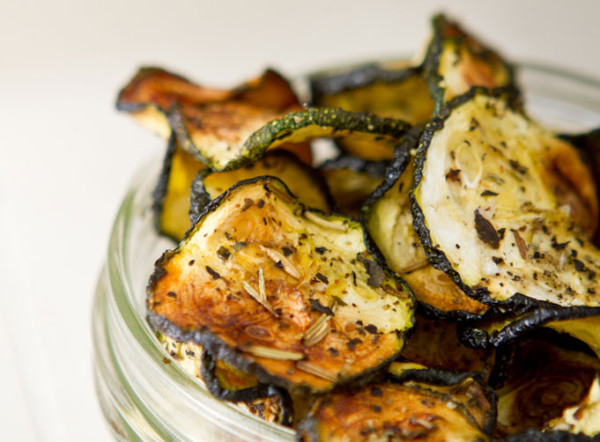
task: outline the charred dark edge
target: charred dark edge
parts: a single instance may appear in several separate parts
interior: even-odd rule
[[[264,181],[265,185],[272,182],[281,187],[293,198],[293,195],[285,184],[279,178],[267,176],[260,176],[250,179],[241,181],[227,190],[207,205],[199,216],[195,224],[188,229],[180,243],[178,248],[174,250],[168,250],[155,262],[155,266],[146,288],[147,319],[153,330],[158,331],[180,342],[186,342],[190,341],[200,345],[218,359],[231,364],[237,368],[255,376],[263,383],[274,385],[303,394],[312,393],[311,387],[303,386],[297,386],[269,373],[257,363],[248,360],[214,334],[206,325],[197,330],[184,330],[163,316],[154,313],[149,302],[156,284],[166,272],[164,265],[171,257],[179,253],[180,248],[184,246],[195,230],[201,223],[204,217],[218,208],[223,200],[240,187],[257,182]],[[414,328],[414,308],[410,308],[411,325],[401,332],[397,332],[397,339],[400,344],[397,352],[379,365],[363,371],[354,376],[340,380],[331,386],[352,384],[362,386],[376,376],[398,357],[404,346],[407,334]],[[347,226],[359,228],[364,232],[362,225],[348,216],[340,214],[328,214],[316,209],[308,209],[301,203],[296,200],[295,204],[301,207],[303,212],[308,210],[327,218],[342,219]],[[386,276],[400,284],[404,293],[408,294],[410,305],[414,307],[415,301],[414,295],[409,286],[386,267],[382,267]]]
[[[319,190],[324,197],[329,209],[334,206],[333,198],[325,181],[315,170],[299,160],[296,155],[288,151],[277,149],[278,150],[268,151],[262,158],[256,161],[260,161],[269,157],[287,159],[295,164],[293,165],[302,170],[311,181],[311,185],[317,186]],[[197,221],[204,207],[212,200],[211,196],[204,186],[204,180],[213,173],[221,173],[202,168],[195,177],[191,187],[190,204],[189,217],[192,224]],[[295,199],[299,197],[292,193],[288,190]],[[254,163],[251,163],[247,166],[251,167]]]
[[[161,171],[155,187],[152,193],[152,202],[153,224],[156,231],[161,234],[169,237],[176,241],[180,239],[164,233],[161,228],[161,219],[163,211],[164,201],[168,191],[168,184],[171,172],[173,158],[175,153],[177,144],[175,135],[172,131],[167,144],[166,152],[164,157]]]
[[[441,110],[444,103],[444,99],[445,89],[440,85],[443,79],[439,71],[440,58],[443,52],[443,47],[445,42],[451,40],[459,41],[469,37],[478,42],[482,47],[485,56],[495,55],[502,63],[508,74],[509,80],[509,84],[505,87],[510,87],[515,89],[517,95],[521,95],[515,79],[515,69],[513,65],[508,62],[497,52],[489,47],[469,33],[468,33],[457,23],[450,20],[443,14],[438,14],[432,18],[431,23],[433,31],[433,36],[427,49],[423,65],[424,74],[434,103],[434,115],[437,115]],[[444,32],[447,26],[454,26],[461,32],[461,36],[448,37],[444,37]]]
[[[384,182],[374,190],[363,205],[360,215],[360,220],[364,233],[364,241],[370,254],[374,257],[379,264],[389,269],[388,265],[383,254],[370,233],[367,228],[367,222],[372,212],[373,205],[391,189],[395,186],[397,182],[406,169],[411,159],[411,155],[410,151],[417,146],[418,141],[424,130],[424,125],[416,125],[407,133],[399,147],[395,149],[394,159],[388,168],[386,169]],[[441,319],[454,322],[461,321],[475,321],[481,319],[483,315],[479,315],[459,310],[444,311],[432,306],[417,300],[417,311],[427,317],[435,319]],[[390,272],[394,273],[391,269]]]
[[[459,275],[452,267],[444,252],[435,248],[420,205],[415,194],[423,178],[423,169],[429,147],[433,138],[437,132],[444,128],[444,124],[454,110],[480,94],[491,98],[506,99],[509,107],[515,111],[520,112],[521,101],[517,91],[512,87],[506,87],[490,89],[475,87],[466,93],[450,100],[426,127],[421,137],[415,161],[415,175],[413,185],[410,191],[411,204],[413,216],[413,226],[422,243],[428,260],[435,268],[444,272],[451,278],[466,295],[482,303],[495,308],[494,312],[505,310],[524,312],[533,310],[548,311],[548,315],[557,315],[562,319],[600,314],[600,307],[588,307],[584,306],[564,307],[550,302],[537,300],[518,293],[503,301],[493,300],[486,288],[471,287],[464,283]]]
[[[486,434],[491,435],[495,429],[497,414],[497,396],[495,390],[490,387],[487,383],[483,381],[481,373],[475,372],[464,372],[451,370],[430,369],[413,369],[407,370],[398,376],[388,372],[389,381],[402,383],[411,381],[436,386],[450,386],[458,384],[467,378],[471,378],[480,385],[492,407],[487,420],[482,429]],[[467,409],[467,413],[472,416]]]
[[[215,164],[215,159],[206,156],[199,147],[194,144],[187,129],[183,116],[176,106],[167,113],[170,124],[177,136],[180,145],[190,154],[214,171],[224,171],[237,169],[248,163],[261,158],[266,150],[277,141],[284,140],[290,133],[311,126],[316,126],[332,128],[338,131],[345,131],[387,136],[391,138],[400,140],[410,128],[411,125],[401,120],[382,117],[366,113],[344,111],[340,108],[310,108],[300,111],[292,111],[267,123],[253,133],[244,141],[237,157],[220,166]],[[307,137],[304,141],[310,141],[313,137]]]
[[[220,383],[215,373],[216,367],[216,361],[206,349],[203,349],[202,356],[201,375],[210,393],[218,399],[234,402],[250,402],[254,400],[268,397],[271,392],[269,385],[261,384],[244,389],[234,391],[224,388]]]
[[[409,66],[402,69],[386,69],[376,63],[361,66],[346,72],[330,74],[324,73],[315,74],[309,78],[311,97],[311,104],[317,106],[321,104],[324,97],[336,95],[342,93],[359,89],[365,89],[376,83],[390,84],[390,86],[403,82],[416,75],[422,75],[422,68]]]
[[[200,329],[185,331],[161,315],[157,315],[150,311],[147,316],[150,324],[154,331],[158,331],[178,341],[196,343],[212,354],[216,358],[232,365],[238,369],[257,377],[261,383],[272,385],[301,394],[330,391],[336,388],[350,385],[354,388],[363,386],[369,383],[388,367],[391,362],[397,358],[401,351],[402,344],[395,354],[377,366],[368,369],[354,376],[342,379],[332,384],[331,388],[323,391],[319,390],[315,391],[309,385],[296,385],[280,377],[269,373],[258,363],[247,359],[236,349],[224,342],[207,327],[203,325]],[[402,342],[403,334],[398,332],[398,341]]]
[[[137,73],[133,77],[124,87],[122,87],[118,94],[115,106],[117,110],[130,113],[141,111],[149,107],[153,107],[166,114],[167,110],[160,107],[153,103],[148,102],[146,103],[137,103],[135,104],[123,102],[122,98],[125,93],[137,83],[149,76],[151,76],[157,73],[163,73],[169,75],[187,83],[194,84],[187,78],[178,74],[173,73],[167,70],[157,67],[148,66],[139,68]]]
[[[337,157],[326,161],[317,168],[318,172],[325,172],[341,170],[348,170],[359,173],[364,173],[375,179],[382,178],[386,175],[386,171],[391,166],[391,161],[387,160],[373,161],[363,159],[346,153],[342,153]]]
[[[201,169],[196,175],[192,183],[190,190],[190,206],[188,214],[190,220],[190,224],[193,225],[197,222],[204,208],[210,203],[211,199],[210,195],[204,185],[204,179],[212,172],[208,169]]]
[[[523,316],[510,323],[499,331],[494,331],[491,335],[484,330],[480,329],[475,325],[464,324],[458,328],[458,336],[460,341],[465,345],[469,347],[478,349],[497,348],[507,344],[540,327],[549,322],[564,320],[583,318],[600,314],[600,307],[593,308],[589,307],[549,307],[543,305],[528,312]]]
[[[596,442],[600,441],[600,434],[592,437],[582,434],[576,434],[565,431],[559,431],[557,430],[545,432],[533,429],[529,429],[523,432],[511,435],[499,440],[499,442],[589,442],[591,441]]]

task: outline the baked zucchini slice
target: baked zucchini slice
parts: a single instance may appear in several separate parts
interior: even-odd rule
[[[514,86],[514,68],[495,51],[484,44],[441,13],[432,19],[433,36],[428,47],[424,63],[425,77],[428,83],[430,92],[434,102],[436,114],[441,110],[441,106],[453,98],[466,92],[473,86],[480,86],[488,88]]]
[[[575,317],[600,313],[600,281],[596,276],[600,269],[600,251],[586,239],[585,232],[572,215],[569,199],[557,194],[552,184],[557,178],[555,163],[557,156],[570,162],[570,176],[577,180],[578,193],[591,196],[595,192],[591,175],[573,147],[526,118],[511,107],[511,92],[504,89],[496,90],[473,89],[452,102],[427,127],[422,137],[415,165],[415,183],[411,194],[414,224],[429,260],[435,267],[446,272],[469,296],[505,311],[539,308]]]
[[[190,219],[194,222],[201,214],[206,204],[234,185],[241,181],[260,176],[273,176],[282,180],[294,195],[306,206],[318,209],[326,213],[331,211],[333,201],[326,183],[313,169],[300,162],[295,156],[286,151],[278,150],[268,153],[262,158],[239,169],[225,172],[213,172],[208,169],[202,170],[195,178],[191,186],[191,200]]]
[[[420,134],[420,130],[413,130],[398,150],[392,166],[387,170],[385,182],[373,192],[364,205],[361,212],[361,219],[370,239],[367,243],[375,245],[384,262],[397,274],[407,281],[423,309],[429,316],[451,320],[477,319],[487,311],[487,306],[465,295],[461,289],[443,272],[432,267],[429,263],[414,228],[409,193],[414,178],[414,158],[411,152],[417,144],[417,138]]]
[[[362,206],[368,198],[371,193],[382,183],[385,175],[386,169],[389,165],[389,161],[366,161],[361,158],[348,155],[342,155],[337,158],[325,162],[318,169],[319,173],[324,179],[332,195],[335,205],[335,210],[340,213],[352,216],[358,218]]]
[[[495,364],[495,349],[490,348],[484,349],[473,349],[462,344],[458,337],[458,323],[446,321],[430,319],[418,314],[415,317],[415,330],[408,339],[401,356],[409,361],[416,362],[432,369],[441,370],[449,370],[463,372],[479,373],[483,380],[487,380]]]
[[[129,113],[142,124],[165,138],[174,130],[182,147],[199,161],[209,167],[218,170],[235,168],[246,159],[241,157],[247,152],[239,152],[245,139],[266,123],[283,115],[285,111],[300,107],[297,98],[288,82],[278,72],[268,69],[259,77],[231,90],[213,89],[195,84],[185,78],[158,68],[142,68],[120,92],[117,101],[117,109]],[[285,146],[302,160],[311,163],[310,147],[306,142],[291,146]],[[252,152],[252,160],[260,157],[264,151]]]
[[[498,400],[497,436],[501,437],[530,429],[543,430],[551,420],[560,417],[565,409],[582,402],[600,371],[600,360],[586,353],[561,347],[540,339],[528,339],[517,344],[502,388],[497,390]]]
[[[212,366],[209,370],[211,377],[205,375],[206,353],[200,345],[192,342],[180,342],[157,331],[157,337],[162,346],[178,365],[187,373],[205,385],[212,394],[219,398],[235,402],[238,407],[251,414],[270,422],[288,426],[292,424],[293,408],[288,394],[283,390],[258,383],[256,378],[248,374],[235,369],[226,363],[221,363]],[[209,362],[214,364],[212,357]]]
[[[283,387],[293,391],[322,392],[348,381],[359,382],[386,365],[401,352],[406,332],[412,328],[414,300],[408,286],[374,261],[365,248],[361,224],[341,215],[327,215],[299,203],[280,180],[272,177],[259,177],[238,184],[210,203],[175,251],[167,251],[158,261],[147,290],[148,317],[153,328],[178,340],[195,342],[224,361],[247,373],[254,375],[262,382]]]
[[[411,382],[403,383],[391,381],[370,385],[358,390],[332,393],[317,400],[309,414],[298,426],[298,439],[302,441],[335,441],[406,440],[441,441],[446,440],[475,441],[486,441],[490,438],[480,427],[462,403],[447,392],[436,391],[437,385],[433,388],[428,384]]]
[[[163,162],[162,170],[153,194],[153,211],[156,230],[160,233],[169,237],[178,242],[190,226],[189,216],[190,206],[190,190],[195,177],[200,170],[204,169],[204,165],[180,147],[173,133],[169,139],[165,156]]]
[[[582,434],[593,437],[595,441],[600,433],[600,377],[597,375],[583,400],[577,404],[564,410],[562,416],[556,418],[549,422],[546,427],[556,431],[568,431],[569,433]]]
[[[388,369],[388,374],[393,380],[402,382],[406,385],[417,385],[418,387],[449,395],[456,401],[461,403],[476,423],[486,434],[491,435],[494,431],[496,420],[496,395],[494,390],[482,380],[478,373],[460,371],[435,369],[424,367],[415,367],[413,363],[408,362],[393,362]]]
[[[416,124],[429,120],[433,113],[433,103],[421,67],[405,67],[393,69],[380,64],[369,64],[343,72],[325,73],[316,74],[310,78],[312,105],[318,107],[342,108],[349,111],[360,112],[366,112],[383,116],[403,120],[411,124]]]

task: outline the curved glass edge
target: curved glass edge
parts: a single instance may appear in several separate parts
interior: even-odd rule
[[[127,330],[117,330],[114,322],[104,324],[105,341],[108,345],[109,353],[102,355],[109,358],[116,375],[126,392],[129,401],[133,404],[136,413],[140,413],[150,427],[146,430],[168,440],[180,431],[167,416],[161,416],[152,407],[148,407],[145,400],[135,388],[136,381],[121,369],[121,365],[127,363],[119,350],[111,344],[115,340],[138,343],[144,355],[155,367],[175,384],[179,393],[191,400],[189,405],[196,409],[202,419],[209,419],[211,423],[233,437],[237,436],[244,440],[294,440],[295,432],[291,429],[267,422],[255,416],[245,413],[233,405],[214,398],[207,390],[191,377],[176,363],[165,364],[165,358],[174,362],[155,337],[137,303],[134,286],[127,271],[128,250],[131,230],[134,219],[149,210],[149,202],[140,200],[139,195],[147,196],[150,192],[149,183],[153,184],[158,173],[157,167],[143,168],[143,173],[136,177],[118,212],[110,238],[107,265],[107,280],[109,288],[104,295],[108,297],[105,308],[105,316],[115,315],[120,316]],[[115,333],[129,333],[129,337],[116,337]],[[186,439],[186,435],[179,433],[180,439]],[[115,311],[111,313],[111,306]]]

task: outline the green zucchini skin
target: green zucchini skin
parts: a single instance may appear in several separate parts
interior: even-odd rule
[[[234,147],[237,152],[235,157],[228,160],[205,155],[198,147],[194,145],[186,126],[183,115],[175,109],[169,116],[169,120],[183,148],[194,155],[214,171],[225,171],[239,168],[262,157],[267,149],[276,147],[287,142],[299,143],[322,137],[332,137],[351,141],[360,135],[368,138],[378,158],[382,156],[392,158],[394,147],[410,128],[409,124],[400,120],[373,115],[346,111],[342,109],[318,108],[309,108],[305,110],[290,112],[281,117],[272,120],[253,133],[240,146]]]
[[[504,81],[497,82],[495,78],[492,84],[480,84],[476,81],[470,86],[503,87],[510,87],[517,90],[513,66],[502,58],[497,52],[483,44],[465,31],[456,23],[452,21],[442,14],[432,17],[433,36],[428,47],[423,65],[426,79],[428,83],[431,96],[435,104],[434,115],[439,113],[446,102],[468,90],[451,91],[449,86],[445,85],[444,76],[441,72],[441,59],[444,54],[445,45],[453,44],[463,49],[472,55],[489,64],[490,69],[495,67],[503,71]]]
[[[334,205],[333,198],[325,181],[319,173],[299,160],[293,153],[284,150],[278,149],[271,152],[267,152],[264,157],[253,163],[248,164],[244,167],[235,171],[246,179],[259,175],[263,176],[268,175],[281,179],[292,192],[297,197],[307,205],[329,212]],[[208,168],[199,171],[192,183],[191,188],[189,217],[192,225],[198,220],[205,206],[219,195],[207,189],[204,181],[212,175],[225,174],[229,172],[214,172]],[[286,172],[292,168],[302,176],[303,182],[296,178],[296,182],[286,182]],[[277,168],[272,173],[268,173],[268,169],[261,172],[260,168],[267,169]],[[312,201],[318,201],[318,204],[308,204]],[[286,166],[282,171],[281,166]],[[255,172],[256,167],[260,170]],[[313,196],[318,193],[318,197]]]
[[[510,334],[552,319],[586,316],[600,314],[600,309],[586,306],[564,307],[549,302],[533,299],[521,294],[517,294],[503,301],[492,299],[486,287],[471,287],[464,283],[459,275],[452,267],[444,252],[434,247],[429,230],[426,224],[424,215],[415,195],[416,190],[423,179],[423,167],[429,146],[436,132],[442,129],[446,121],[454,109],[469,101],[479,94],[493,98],[505,99],[509,108],[518,113],[523,113],[519,93],[513,88],[498,88],[490,90],[483,88],[475,87],[468,92],[451,100],[427,126],[421,137],[415,165],[415,177],[410,196],[411,196],[414,227],[420,238],[429,261],[434,267],[447,273],[456,284],[469,296],[484,304],[494,307],[503,311],[532,311],[535,307],[539,312],[528,316],[527,320],[517,327],[507,330],[507,337],[502,339],[509,339]],[[471,336],[464,342],[475,342]]]
[[[180,253],[178,249],[165,252],[155,265],[155,269],[150,278],[147,288],[147,319],[153,329],[179,341],[190,341],[200,345],[209,353],[218,355],[219,359],[249,374],[256,376],[260,382],[284,388],[297,394],[308,394],[313,392],[313,388],[307,385],[297,385],[282,377],[270,374],[261,364],[248,358],[225,342],[205,325],[195,329],[186,329],[172,322],[164,316],[153,311],[152,293],[157,284],[166,273],[164,266],[173,257]],[[196,224],[186,233],[180,245],[181,249],[202,219],[218,209],[224,200],[239,189],[252,184],[263,183],[266,191],[266,183],[275,183],[279,188],[286,189],[287,195],[293,196],[285,184],[275,177],[258,177],[240,182],[206,205]],[[381,362],[354,375],[350,375],[335,382],[335,387],[342,385],[363,385],[380,375],[381,371],[393,360],[397,357],[402,345],[397,352]],[[402,280],[383,267],[384,276],[394,281],[397,287],[401,287],[409,305],[414,305],[414,298],[410,289]],[[327,215],[317,210],[311,209],[315,214],[319,213],[324,217],[330,217],[334,216],[348,226],[360,229],[360,224],[350,218],[339,215]],[[410,326],[403,332],[395,332],[399,343],[412,327],[413,321],[411,312],[410,319]]]

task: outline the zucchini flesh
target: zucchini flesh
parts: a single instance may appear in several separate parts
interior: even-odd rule
[[[288,396],[285,391],[260,384],[255,377],[237,370],[227,364],[222,364],[210,373],[217,374],[220,379],[229,379],[229,384],[219,384],[219,394],[215,394],[214,378],[210,378],[208,383],[205,374],[206,369],[204,364],[206,353],[201,346],[193,342],[180,342],[157,331],[157,338],[167,352],[184,371],[207,387],[212,394],[219,398],[235,402],[238,407],[251,414],[270,422],[286,425],[290,425],[293,414],[292,407]],[[226,386],[232,388],[235,383],[236,389],[225,391]]]
[[[497,436],[501,437],[519,432],[531,428],[541,430],[553,419],[560,417],[565,409],[581,402],[586,396],[600,369],[600,360],[582,352],[562,348],[539,339],[531,339],[518,344],[510,365],[503,387],[498,390],[498,411]]]
[[[458,338],[457,324],[452,322],[428,319],[420,315],[416,315],[415,320],[416,325],[414,332],[407,341],[401,356],[410,361],[416,362],[433,369],[479,373],[483,379],[487,379],[494,365],[495,359],[495,350],[490,348],[486,349],[475,349],[464,346]]]
[[[266,123],[284,114],[286,110],[298,108],[298,100],[290,85],[281,75],[270,69],[266,70],[261,76],[231,90],[212,89],[195,84],[185,78],[158,68],[142,68],[120,92],[117,102],[117,109],[130,113],[138,121],[165,138],[174,130],[182,147],[199,161],[209,167],[219,170],[238,167],[244,160],[239,151],[245,139]],[[308,144],[303,143],[287,147],[305,161],[310,162],[310,148]],[[253,160],[261,156],[262,152],[253,152]]]
[[[433,37],[428,47],[424,65],[426,78],[429,84],[429,88],[435,104],[435,114],[440,111],[442,105],[457,96],[466,92],[473,86],[480,86],[490,88],[514,85],[513,67],[496,52],[488,47],[443,15],[437,15],[432,19]]]
[[[475,89],[450,104],[441,115],[428,125],[422,138],[415,168],[415,186],[413,190],[413,213],[416,228],[430,260],[436,267],[446,272],[470,295],[487,304],[513,306],[525,304],[567,309],[575,315],[582,310],[592,315],[600,305],[600,287],[595,273],[600,270],[600,252],[585,239],[586,235],[571,214],[571,204],[550,184],[556,179],[555,160],[558,156],[569,161],[571,177],[577,181],[578,194],[592,196],[595,192],[590,172],[581,161],[574,148],[513,110],[505,90],[488,91]]]
[[[433,112],[433,103],[421,69],[413,67],[404,67],[400,69],[390,69],[384,66],[371,64],[353,69],[348,72],[336,72],[332,74],[318,74],[310,78],[312,105],[320,107],[338,107],[349,111],[362,112],[367,112],[379,115],[404,120],[413,125],[430,119]]]
[[[207,169],[198,174],[191,186],[191,203],[190,218],[194,221],[200,214],[207,203],[217,197],[229,188],[241,181],[260,176],[273,176],[282,180],[288,187],[292,193],[298,197],[301,202],[307,206],[327,212],[331,211],[331,198],[326,184],[314,170],[298,161],[295,156],[286,151],[278,150],[268,153],[262,158],[239,169],[225,172],[212,172]]]
[[[190,210],[190,189],[195,177],[200,170],[204,169],[204,165],[196,160],[179,146],[173,133],[169,140],[161,174],[153,194],[153,207],[155,226],[158,232],[179,241],[190,226],[188,214]]]
[[[416,384],[410,385],[388,382],[389,383],[374,384],[353,392],[340,392],[326,396],[316,402],[310,414],[298,427],[299,439],[303,441],[393,440],[415,440],[438,441],[446,440],[479,441],[489,440],[488,436],[481,430],[461,403],[448,394],[435,391]]]
[[[479,317],[487,311],[487,306],[467,296],[445,273],[430,266],[417,234],[414,229],[409,192],[412,185],[414,173],[414,159],[407,149],[404,153],[400,152],[387,173],[386,181],[372,194],[362,209],[361,218],[365,227],[390,269],[407,281],[421,305],[425,306],[432,316],[449,319],[471,319]]]
[[[325,180],[335,202],[335,207],[337,212],[355,217],[359,216],[361,208],[371,193],[380,185],[384,178],[385,170],[388,165],[388,161],[379,161],[379,162],[367,161],[360,158],[347,155],[342,155],[335,159],[326,161],[319,168],[319,173]]]
[[[244,371],[257,376],[260,381],[299,391],[327,391],[337,384],[365,376],[383,366],[401,351],[405,334],[412,326],[413,297],[407,286],[375,262],[365,249],[361,224],[340,215],[328,215],[303,207],[289,192],[282,182],[273,177],[261,177],[235,185],[208,205],[203,214],[175,251],[166,252],[158,262],[148,287],[149,320],[154,328],[176,339],[196,342],[221,359]]]

